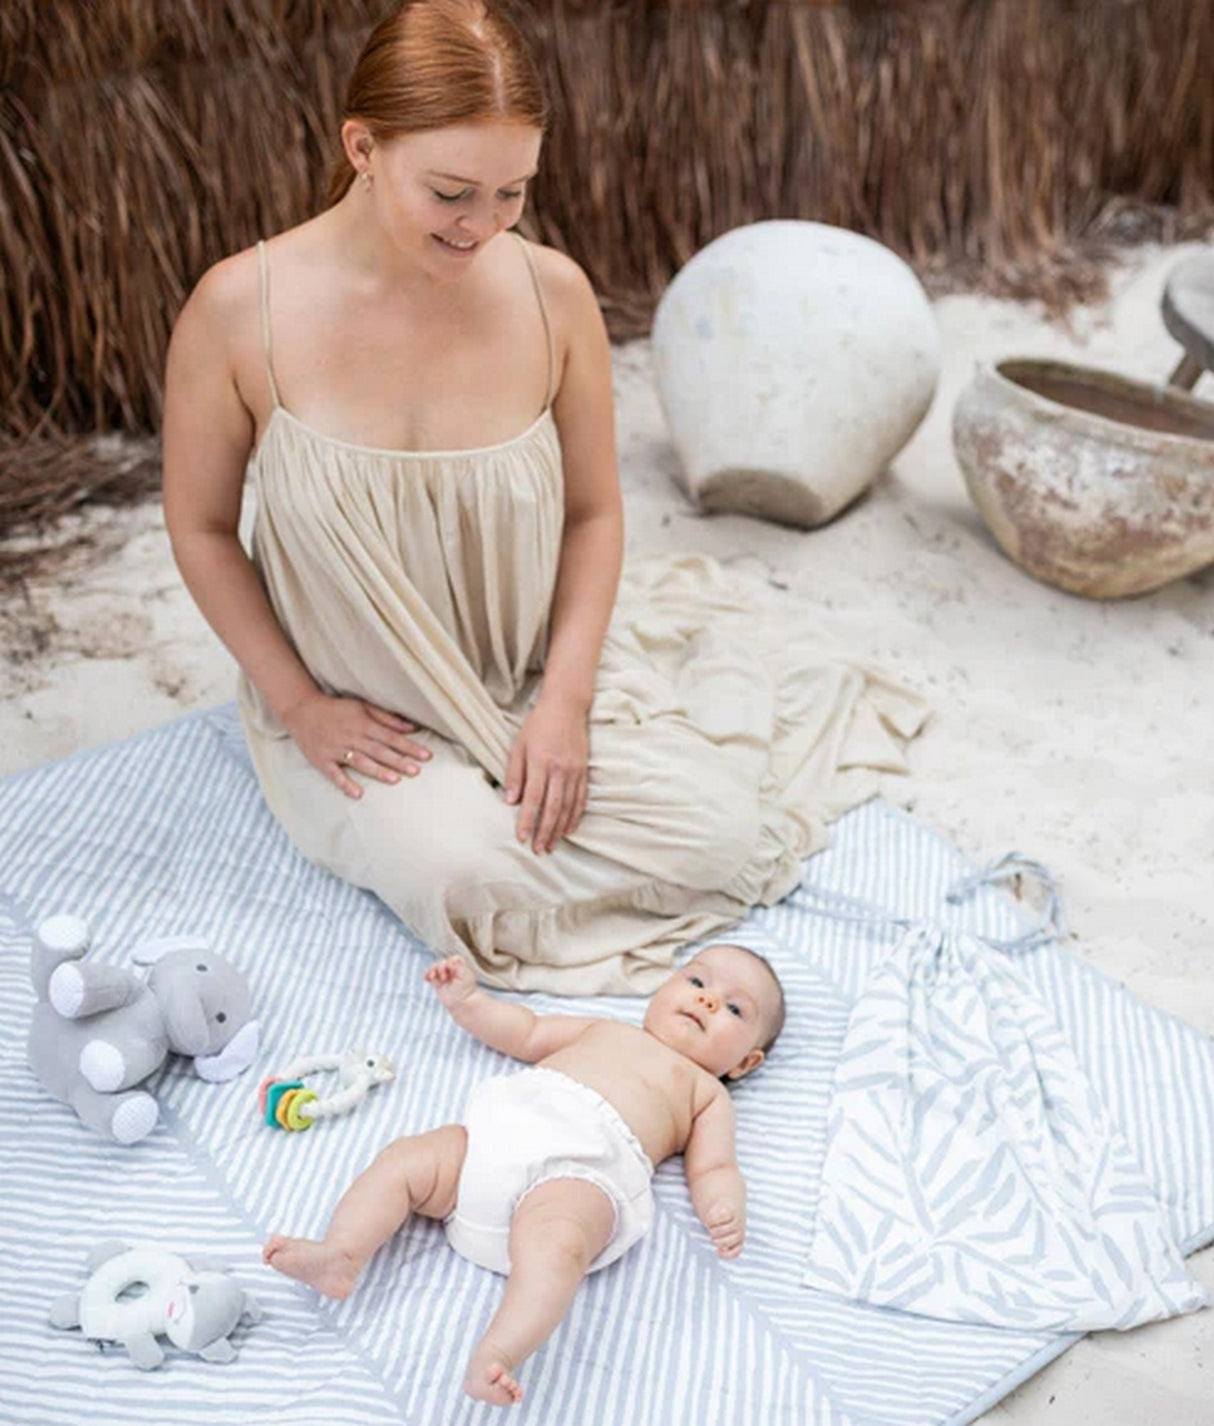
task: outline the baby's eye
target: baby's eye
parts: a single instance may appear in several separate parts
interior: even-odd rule
[[[702,988],[704,983],[700,977],[694,974],[689,976],[690,983],[698,988]]]
[[[727,1008],[730,1013],[740,1018],[742,1017],[742,1012],[739,1006],[733,1003],[728,1003]]]

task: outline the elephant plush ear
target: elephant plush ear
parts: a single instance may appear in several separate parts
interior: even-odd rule
[[[142,966],[151,966],[157,964],[164,956],[177,951],[210,951],[210,944],[201,937],[194,935],[178,935],[144,939],[131,950],[131,956],[135,963]]]

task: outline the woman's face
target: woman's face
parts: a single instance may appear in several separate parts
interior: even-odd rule
[[[356,179],[357,197],[373,211],[388,238],[403,256],[416,260],[431,277],[444,282],[460,279],[494,236],[517,223],[524,206],[527,184],[536,171],[543,134],[539,129],[511,122],[455,126],[407,135],[385,142],[365,144],[357,133],[347,136],[347,149],[373,175],[369,193]]]

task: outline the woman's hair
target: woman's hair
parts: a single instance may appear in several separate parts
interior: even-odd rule
[[[501,121],[546,127],[547,104],[539,68],[523,35],[500,0],[403,0],[372,32],[356,64],[347,88],[342,120],[356,118],[366,124],[377,142],[456,124]],[[330,206],[344,196],[356,174],[343,151],[334,165],[329,192]]]

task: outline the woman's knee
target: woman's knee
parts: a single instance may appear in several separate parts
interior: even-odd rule
[[[428,766],[406,784],[368,788],[361,806],[351,811],[367,859],[390,878],[404,876],[426,887],[472,884],[501,871],[493,864],[500,848],[510,844],[511,812],[499,798],[478,768],[441,762]]]

